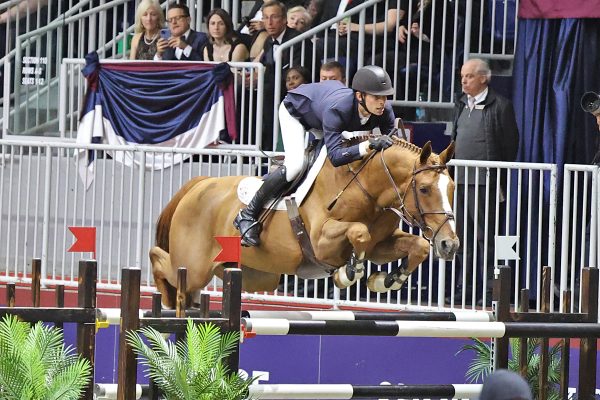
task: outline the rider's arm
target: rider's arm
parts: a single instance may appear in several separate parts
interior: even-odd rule
[[[343,127],[347,126],[346,119],[339,110],[331,109],[324,115],[323,124],[323,134],[328,156],[332,164],[336,167],[350,163],[361,159],[364,154],[366,154],[368,146],[368,141],[365,149],[361,149],[362,143],[347,147],[344,146],[344,139],[342,135]]]

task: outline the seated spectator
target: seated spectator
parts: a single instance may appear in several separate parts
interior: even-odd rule
[[[345,84],[346,84],[345,74],[344,67],[340,62],[336,61],[330,61],[323,64],[320,69],[320,81],[333,80],[337,80]]]
[[[137,7],[135,19],[135,33],[131,43],[130,59],[135,60],[153,60],[157,50],[157,45],[160,29],[165,25],[165,20],[163,12],[157,0],[142,0]]]
[[[249,53],[248,49],[235,34],[232,21],[230,15],[223,9],[218,8],[210,11],[207,17],[208,40],[206,45],[203,50],[203,61],[218,61],[222,62],[235,61],[245,61],[249,58]]]
[[[310,72],[307,68],[299,66],[295,66],[288,69],[285,76],[286,84],[286,89],[289,91],[294,89],[301,85],[307,83],[311,83]]]
[[[262,9],[264,4],[268,2],[268,0],[256,0],[248,14],[242,18],[243,24],[239,30],[240,38],[250,50],[250,58],[253,59],[257,57],[263,48],[265,41],[269,35],[265,30],[265,25],[263,21]],[[285,0],[281,3],[288,8],[304,5],[304,0]]]
[[[297,6],[288,10],[287,15],[287,26],[296,30],[300,32],[303,32],[307,30],[311,27],[312,19],[311,15],[308,12],[303,6]]]
[[[194,31],[190,27],[191,18],[190,17],[189,8],[183,4],[177,3],[171,5],[167,13],[167,20],[170,30],[170,35],[167,39],[162,37],[158,40],[157,47],[157,52],[154,58],[156,60],[183,60],[202,61],[202,50],[207,41],[207,36],[203,33]]]

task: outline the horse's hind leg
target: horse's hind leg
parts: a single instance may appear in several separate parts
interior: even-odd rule
[[[155,285],[161,294],[161,299],[163,306],[171,309],[175,307],[176,303],[176,288],[169,283],[166,277],[166,274],[171,273],[171,263],[169,254],[160,247],[153,247],[149,253]]]

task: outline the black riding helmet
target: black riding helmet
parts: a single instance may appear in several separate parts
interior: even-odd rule
[[[361,104],[368,112],[372,114],[368,109],[365,102],[364,97],[365,94],[369,94],[377,96],[388,96],[394,94],[394,89],[389,75],[383,68],[373,65],[369,65],[361,68],[356,72],[352,81],[352,89],[363,94]]]

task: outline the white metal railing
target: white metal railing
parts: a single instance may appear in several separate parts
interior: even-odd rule
[[[0,168],[0,281],[27,281],[32,257],[41,257],[46,283],[62,281],[75,286],[77,279],[77,260],[90,256],[65,252],[73,240],[67,226],[96,225],[100,287],[119,288],[121,266],[142,267],[145,290],[151,290],[152,280],[147,253],[154,240],[154,224],[163,207],[183,184],[193,176],[262,175],[271,163],[261,151],[204,149],[200,150],[162,149],[146,146],[77,145],[73,143],[58,143],[17,140],[1,140]],[[515,272],[514,304],[519,305],[518,289],[527,288],[533,291],[536,305],[539,310],[542,266],[550,265],[558,289],[575,289],[580,268],[591,264],[598,257],[594,242],[581,244],[580,235],[565,235],[565,225],[558,231],[556,220],[572,222],[567,232],[581,229],[578,218],[590,219],[597,238],[597,207],[594,200],[585,202],[584,197],[598,191],[597,167],[569,166],[565,169],[565,190],[572,194],[563,196],[563,206],[559,208],[556,165],[546,164],[485,162],[455,160],[451,163],[458,174],[457,185],[461,183],[460,170],[466,170],[487,187],[487,193],[503,191],[505,202],[495,200],[483,215],[495,214],[493,234],[519,236],[515,249],[521,259],[504,261],[502,254],[494,254],[494,264],[510,264]],[[486,293],[486,282],[472,273],[461,276],[456,262],[442,262],[431,257],[411,275],[402,291],[383,294],[369,293],[363,282],[341,292],[326,279],[304,280],[291,276],[285,277],[277,291],[272,293],[246,293],[246,299],[326,305],[333,307],[342,305],[390,309],[438,308],[443,306],[445,297],[454,295],[453,288],[460,282],[472,288],[459,300],[445,305],[454,308],[475,308],[477,300]],[[178,153],[189,157],[185,163],[161,170],[149,171],[138,166],[127,167],[115,161],[119,156],[118,152],[138,152],[144,157],[160,153]],[[86,149],[94,151],[95,178],[89,190],[84,190],[73,154]],[[586,259],[567,257],[564,252],[574,248],[589,249],[593,255]],[[376,270],[391,270],[395,263],[380,266],[367,262],[367,275]],[[213,295],[220,296],[220,282],[216,279],[205,289]],[[478,199],[455,197],[455,204],[477,204]],[[566,178],[581,171],[589,175],[586,184],[583,177]],[[491,177],[505,175],[502,186]],[[476,233],[466,240],[480,239]],[[562,237],[556,240],[560,230]]]

